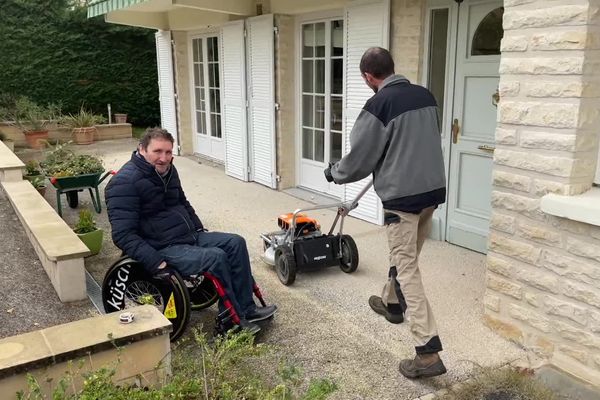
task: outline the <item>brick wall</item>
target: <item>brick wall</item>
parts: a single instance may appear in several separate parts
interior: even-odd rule
[[[487,288],[485,302],[485,319],[492,328],[530,350],[532,354],[544,360],[549,360],[583,378],[600,385],[600,227],[585,224],[545,214],[540,209],[540,198],[548,193],[572,195],[590,190],[596,161],[600,121],[600,57],[599,0],[549,1],[541,0],[505,0],[504,31],[500,69],[500,98],[494,160],[491,227],[489,242]]]

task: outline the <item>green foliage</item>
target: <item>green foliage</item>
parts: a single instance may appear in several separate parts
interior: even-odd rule
[[[61,124],[71,128],[81,128],[92,127],[97,124],[103,123],[106,119],[101,115],[94,114],[90,111],[86,110],[82,104],[80,109],[77,113],[73,114],[69,114],[65,116],[60,120]]]
[[[79,218],[73,230],[75,233],[80,234],[88,233],[97,230],[97,226],[92,213],[89,209],[81,209],[79,212]]]
[[[4,132],[0,131],[0,141],[4,141],[6,140],[6,136]]]
[[[29,180],[33,186],[37,189],[38,188],[42,188],[46,187],[45,178],[46,180],[45,176],[39,175],[38,175],[30,178]]]
[[[116,370],[109,368],[104,368],[84,375],[83,389],[75,391],[72,384],[76,374],[69,373],[61,379],[54,389],[51,400],[85,400],[100,399],[123,400],[197,399],[212,400],[324,400],[337,389],[336,385],[328,380],[322,379],[310,383],[307,390],[303,392],[300,388],[302,378],[299,370],[292,367],[284,367],[279,370],[279,376],[274,378],[275,382],[270,382],[263,369],[255,367],[272,350],[264,344],[254,344],[254,337],[248,333],[232,334],[209,343],[205,335],[195,332],[194,341],[182,342],[175,348],[172,365],[173,375],[167,378],[162,387],[117,386],[111,382]],[[16,394],[19,400],[39,400],[48,399],[43,394],[40,384],[32,377],[28,376],[28,391]],[[145,382],[143,375],[139,381]]]
[[[159,123],[159,110],[154,31],[149,29],[129,27],[105,23],[102,16],[87,19],[86,10],[79,1],[65,0],[4,0],[1,7],[0,20],[0,58],[0,108],[6,103],[10,104],[15,95],[26,95],[39,104],[44,104],[61,100],[65,112],[76,113],[83,100],[93,113],[106,115],[109,102],[114,112],[127,113],[132,123],[155,126]]]
[[[29,176],[41,175],[42,174],[39,163],[35,160],[30,160],[25,163],[26,170],[26,175]]]
[[[42,106],[34,102],[25,96],[21,96],[15,100],[12,113],[5,113],[23,133],[36,132],[46,130],[47,125],[61,118],[61,109],[60,105],[54,103],[50,103],[46,106]]]
[[[89,155],[75,154],[72,150],[68,148],[69,143],[64,144],[57,144],[54,148],[47,152],[46,157],[40,164],[47,176],[57,177],[64,177],[88,174],[100,173],[104,171],[104,167],[102,161],[97,157]]]

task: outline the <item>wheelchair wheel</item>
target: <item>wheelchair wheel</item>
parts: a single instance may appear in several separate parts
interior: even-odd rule
[[[66,194],[67,199],[69,207],[72,208],[77,208],[78,206],[78,191],[76,190],[72,190],[74,191],[67,191]]]
[[[184,279],[189,292],[192,310],[199,310],[207,308],[214,304],[218,299],[218,295],[216,289],[210,280],[209,280],[202,276],[198,277],[191,277]]]
[[[347,235],[342,235],[341,240],[341,252],[340,267],[342,271],[346,273],[350,273],[354,272],[358,268],[359,258],[358,249],[354,240],[351,236]]]
[[[275,254],[275,266],[277,274],[279,279],[284,285],[288,286],[293,284],[296,278],[297,268],[294,256],[291,251],[287,246],[281,246],[276,249]]]
[[[126,256],[110,267],[105,276],[102,287],[102,301],[106,314],[145,304],[151,304],[157,307],[174,326],[170,336],[172,342],[182,335],[189,321],[190,315],[190,296],[185,283],[179,274],[171,269],[160,278],[151,275],[137,262]]]

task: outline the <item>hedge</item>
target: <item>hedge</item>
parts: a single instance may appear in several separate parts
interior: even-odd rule
[[[154,30],[122,26],[105,23],[102,16],[87,20],[85,7],[81,6],[81,2],[65,0],[3,0],[0,10],[0,94],[16,96],[24,95],[41,104],[61,102],[64,112],[76,112],[82,103],[96,113],[107,114],[107,103],[111,104],[113,113],[127,113],[132,124],[149,126],[158,124],[160,120],[154,35]]]

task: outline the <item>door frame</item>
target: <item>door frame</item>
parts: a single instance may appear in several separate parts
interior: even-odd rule
[[[217,37],[218,48],[220,49],[221,41],[221,28],[208,28],[202,30],[192,31],[188,32],[187,39],[187,62],[189,85],[189,97],[190,123],[192,139],[192,146],[194,154],[210,159],[215,162],[221,164],[225,164],[225,130],[221,129],[221,138],[215,138],[210,135],[209,139],[222,142],[224,155],[222,160],[199,152],[197,141],[196,113],[195,94],[194,67],[192,43],[194,39],[206,39],[210,37]],[[223,80],[222,55],[219,54],[219,93],[221,108],[224,103],[222,84]],[[223,114],[221,109],[221,121],[223,121]],[[207,113],[207,122],[210,117]],[[209,97],[205,100],[209,103]]]
[[[301,187],[302,147],[302,77],[301,73],[302,63],[302,24],[309,23],[327,22],[333,19],[344,20],[344,9],[333,9],[328,11],[306,13],[296,16],[294,21],[295,37],[295,118],[294,124],[295,128],[295,137],[294,141],[295,153],[295,179],[296,185]],[[341,200],[343,196],[343,186],[337,185],[339,189],[338,194],[318,192],[323,195],[334,197]],[[342,126],[342,157],[344,154],[343,147],[346,137],[349,133],[344,131],[344,126]],[[342,87],[345,87],[346,77],[344,72],[342,80]],[[343,40],[344,51],[347,51],[346,38],[344,34],[344,42]],[[342,114],[345,107],[344,96],[342,96]],[[343,71],[345,71],[345,56],[343,59]],[[329,121],[325,119],[325,125]],[[307,190],[314,190],[309,188]]]

